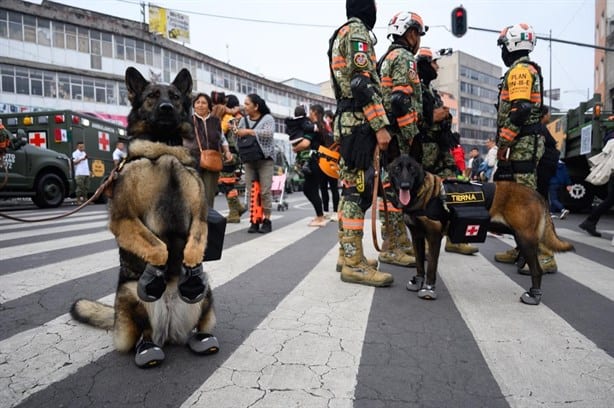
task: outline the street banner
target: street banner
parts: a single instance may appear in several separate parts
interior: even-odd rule
[[[174,11],[149,4],[149,31],[155,33],[159,34],[166,38],[184,43],[189,43],[189,16]]]

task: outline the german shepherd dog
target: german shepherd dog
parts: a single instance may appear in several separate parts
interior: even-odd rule
[[[78,321],[102,328],[113,329],[114,346],[121,352],[136,351],[135,363],[142,368],[159,365],[165,357],[162,348],[166,343],[187,344],[192,351],[198,354],[212,354],[219,350],[217,339],[209,333],[215,324],[212,293],[201,265],[207,238],[207,208],[204,198],[204,185],[193,165],[194,160],[186,148],[182,147],[182,139],[194,138],[190,117],[192,78],[186,69],[181,70],[172,83],[167,85],[148,82],[133,66],[126,70],[125,79],[132,107],[128,117],[128,153],[126,161],[120,165],[109,193],[109,228],[115,236],[119,248],[120,268],[114,307],[86,299],[76,300],[71,309],[71,315]]]
[[[404,219],[411,232],[417,265],[416,275],[407,285],[408,290],[417,291],[422,298],[433,299],[442,236],[447,232],[448,223],[441,197],[442,179],[423,170],[422,166],[410,156],[404,154],[399,156],[390,163],[387,169],[400,206],[404,212]],[[504,231],[513,233],[521,255],[527,263],[531,273],[532,287],[519,298],[524,303],[537,306],[540,302],[542,294],[541,287],[542,270],[538,260],[538,247],[540,243],[554,252],[566,252],[574,249],[570,243],[561,240],[557,235],[545,202],[536,191],[515,182],[501,181],[495,182],[494,195],[489,211],[490,219],[488,230],[498,232]],[[428,241],[428,265],[425,283],[425,241]],[[430,214],[444,214],[444,217],[430,217],[424,214],[428,207]]]

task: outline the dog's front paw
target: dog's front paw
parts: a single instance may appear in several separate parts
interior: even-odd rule
[[[164,361],[165,355],[162,349],[154,343],[149,341],[146,341],[141,338],[138,343],[136,347],[135,354],[135,362],[138,367],[143,368],[149,368],[154,367],[159,365]]]
[[[203,333],[199,332],[194,334],[189,340],[188,345],[191,351],[197,354],[202,355],[208,355],[216,353],[219,351],[219,343],[216,337],[212,335],[207,333]]]
[[[179,279],[178,288],[181,299],[187,303],[196,303],[202,300],[208,287],[208,284],[206,276],[203,270],[202,264],[199,264],[192,268],[183,265],[181,275]]]
[[[156,267],[150,264],[147,264],[137,283],[137,293],[140,299],[145,302],[153,302],[159,299],[166,289],[166,281],[165,274],[166,270],[165,266]]]

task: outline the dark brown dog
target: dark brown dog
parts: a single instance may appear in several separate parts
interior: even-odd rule
[[[404,211],[404,219],[411,232],[417,265],[417,274],[408,284],[408,290],[417,291],[420,297],[430,299],[437,297],[434,292],[441,241],[448,228],[448,217],[441,198],[442,179],[423,170],[421,165],[408,155],[401,155],[391,162],[388,167],[391,183],[398,197],[399,205]],[[561,240],[557,235],[544,200],[536,191],[515,182],[496,182],[492,204],[488,210],[491,224],[488,229],[499,231],[503,228],[508,228],[514,234],[520,253],[529,266],[532,282],[531,288],[521,296],[521,301],[527,304],[536,305],[540,303],[542,294],[541,287],[542,270],[538,260],[538,247],[540,243],[554,252],[570,251],[574,249],[570,243]],[[425,241],[428,241],[428,266],[425,279]]]
[[[161,347],[169,342],[189,345],[191,350],[200,354],[210,354],[218,351],[217,339],[209,333],[215,324],[212,293],[202,268],[203,255],[207,236],[206,207],[203,183],[193,166],[193,159],[182,145],[182,139],[193,138],[190,116],[192,81],[190,73],[184,68],[170,85],[150,83],[133,67],[126,70],[126,82],[132,107],[129,117],[128,133],[131,138],[128,147],[128,157],[112,187],[109,209],[109,227],[115,236],[120,251],[120,272],[114,307],[83,299],[76,301],[70,312],[76,320],[106,329],[113,328],[115,348],[123,353],[136,348],[135,361],[139,367],[148,367],[160,364],[165,357]]]

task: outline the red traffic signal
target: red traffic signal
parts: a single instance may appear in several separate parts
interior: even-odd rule
[[[451,27],[453,35],[458,37],[462,37],[466,33],[467,29],[467,13],[465,8],[461,6],[452,9],[451,20]]]

